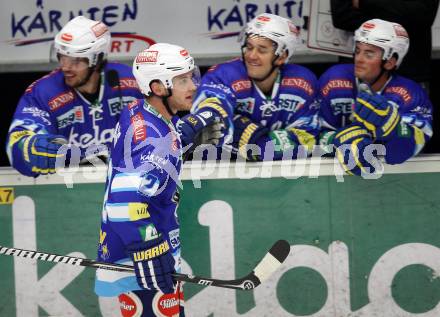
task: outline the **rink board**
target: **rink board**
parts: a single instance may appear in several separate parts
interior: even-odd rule
[[[202,179],[200,183],[186,179],[179,211],[184,262],[183,271],[220,278],[233,278],[247,274],[276,239],[287,239],[293,248],[281,270],[253,292],[243,292],[190,285],[185,285],[186,309],[189,316],[305,316],[440,316],[440,172],[419,172],[439,168],[439,161],[435,158],[426,164],[410,163],[400,166],[402,173],[398,169],[375,180],[347,177],[339,183],[335,176],[325,175],[287,179],[283,177],[265,178],[263,172],[253,179],[233,179],[234,165],[225,168],[229,173],[215,179]],[[77,256],[95,258],[104,185],[104,170],[97,170],[95,181],[73,183],[73,189],[61,184],[49,184],[56,178],[24,179],[9,171],[0,172],[0,187],[14,189],[14,203],[10,204],[0,195],[5,204],[0,204],[0,244],[63,254],[75,252]],[[99,300],[93,293],[94,270],[0,256],[0,316],[112,316],[117,307],[115,301]],[[185,179],[190,175],[188,166],[184,171]],[[272,174],[277,176],[277,168],[272,168]]]

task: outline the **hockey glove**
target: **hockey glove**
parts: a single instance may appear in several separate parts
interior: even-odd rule
[[[214,111],[202,109],[193,114],[191,113],[181,118],[177,128],[180,135],[183,146],[191,145],[194,147],[200,144],[213,144],[217,145],[219,140],[223,135],[224,124],[222,118]]]
[[[55,172],[56,159],[63,154],[58,154],[58,150],[62,145],[67,143],[67,141],[64,137],[60,135],[39,134],[35,134],[24,139],[23,150],[24,160],[28,166],[29,170],[36,174],[50,174]]]
[[[326,130],[328,131],[322,131],[319,136],[319,145],[322,150],[328,155],[330,155],[334,154],[334,138],[336,134],[336,131]]]
[[[365,127],[357,124],[352,124],[352,125],[339,129],[334,136],[333,142],[335,147],[336,152],[335,155],[346,172],[351,175],[365,175],[374,173],[381,163],[375,158],[371,152],[365,151],[366,147],[373,143],[373,141],[369,132]],[[373,159],[378,162],[379,165],[372,166]]]
[[[370,131],[374,138],[380,141],[388,140],[390,138],[397,132],[397,128],[401,118],[396,107],[389,103],[386,98],[378,94],[372,94],[362,91],[358,95],[355,105],[353,116],[354,116],[355,120],[363,124]]]
[[[174,267],[175,261],[170,251],[170,247],[167,241],[161,236],[155,239],[144,242],[140,242],[132,244],[127,247],[127,253],[132,259],[138,284],[142,289],[151,290],[160,290],[165,294],[174,292],[174,282],[171,274],[175,272]]]
[[[269,129],[263,126],[257,124],[253,122],[247,117],[238,114],[234,116],[233,123],[234,129],[232,145],[232,149],[233,153],[239,153],[242,157],[246,159],[255,161],[260,159],[261,155],[257,155],[251,154],[255,151],[250,150],[248,145],[254,144],[253,145],[257,144],[257,140],[264,136],[268,134]],[[260,151],[264,151],[264,144],[260,145]]]

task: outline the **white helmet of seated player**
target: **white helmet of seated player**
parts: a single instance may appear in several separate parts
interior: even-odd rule
[[[395,56],[397,61],[396,64],[396,68],[399,67],[409,48],[409,39],[407,31],[400,24],[379,19],[373,19],[363,23],[355,32],[354,41],[373,45],[382,48],[383,52],[382,59],[386,61]]]
[[[286,18],[277,15],[266,13],[264,13],[259,15],[249,22],[245,28],[244,28],[239,37],[242,47],[246,45],[247,38],[251,35],[261,36],[272,40],[276,45],[275,55],[280,56],[287,50],[287,55],[286,64],[291,57],[292,57],[296,47],[300,45],[299,31],[293,22]]]
[[[54,44],[54,49],[56,54],[80,58],[87,58],[89,62],[89,67],[93,67],[100,61],[104,60],[109,53],[111,41],[111,36],[107,26],[102,22],[89,19],[83,16],[78,16],[68,22],[55,37]]]
[[[164,43],[157,43],[138,53],[133,63],[133,74],[137,81],[139,87],[142,93],[148,97],[151,93],[150,85],[152,81],[158,80],[168,89],[173,89],[173,78],[180,75],[193,71],[192,80],[196,87],[200,84],[200,73],[198,67],[195,65],[193,57],[191,57],[188,51],[182,47],[176,45]]]

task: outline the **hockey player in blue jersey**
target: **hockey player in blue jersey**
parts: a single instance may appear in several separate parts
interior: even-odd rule
[[[327,70],[321,77],[319,83],[320,114],[322,130],[320,137],[320,145],[335,145],[337,156],[345,171],[350,174],[365,175],[381,171],[383,167],[377,157],[380,153],[388,164],[399,164],[418,154],[425,144],[432,137],[432,105],[424,89],[418,84],[395,73],[409,49],[409,38],[404,28],[399,24],[377,19],[364,22],[355,33],[354,65],[350,64],[336,65]],[[373,145],[381,145],[382,149]]]
[[[175,45],[160,43],[152,46],[138,54],[133,65],[133,73],[145,98],[137,100],[124,109],[116,128],[115,137],[110,159],[99,241],[98,260],[102,261],[134,265],[135,273],[125,273],[102,270],[98,270],[96,276],[95,291],[98,296],[119,296],[123,316],[183,316],[183,295],[180,283],[174,283],[171,273],[180,270],[180,251],[179,224],[177,218],[177,209],[179,198],[178,186],[183,152],[179,133],[174,124],[176,111],[190,111],[196,89],[200,81],[200,74],[194,64],[194,60],[185,49]],[[207,138],[201,138],[198,143],[213,142],[213,138],[220,139],[220,123],[215,123],[217,128],[208,133],[201,133]],[[204,120],[209,120],[213,113],[206,111],[201,114]],[[210,131],[214,124],[206,127],[202,131]]]
[[[195,116],[208,108],[226,123],[223,153],[226,147],[250,160],[278,160],[284,158],[296,157],[299,146],[303,146],[306,151],[310,150],[316,142],[316,137],[319,131],[318,120],[318,108],[314,102],[317,89],[317,79],[312,72],[301,66],[287,63],[294,53],[295,48],[299,45],[298,29],[290,20],[276,15],[265,13],[259,15],[248,23],[241,36],[242,58],[214,66],[203,76],[191,114]],[[196,129],[183,129],[182,140],[193,137]]]
[[[104,23],[79,16],[68,22],[54,38],[54,49],[59,62],[59,68],[31,84],[20,99],[9,130],[7,141],[7,152],[11,165],[24,175],[36,177],[41,174],[54,173],[57,154],[63,143],[72,144],[72,155],[77,155],[77,161],[96,154],[106,155],[106,146],[110,145],[113,136],[113,132],[123,106],[141,96],[129,66],[123,64],[106,62],[111,40],[109,29]]]

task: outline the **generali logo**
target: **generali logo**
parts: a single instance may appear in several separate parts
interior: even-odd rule
[[[49,107],[51,111],[54,111],[65,105],[70,102],[74,100],[74,94],[72,91],[68,91],[68,92],[61,93],[61,94],[51,99],[48,103]]]
[[[237,80],[232,83],[232,89],[236,92],[237,92],[249,89],[251,88],[251,84],[252,85],[250,80]]]

